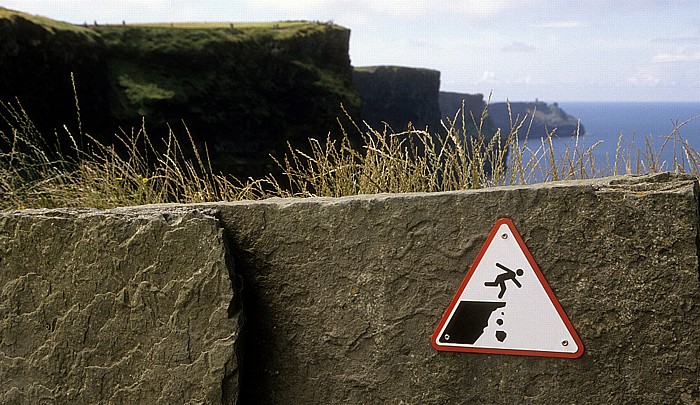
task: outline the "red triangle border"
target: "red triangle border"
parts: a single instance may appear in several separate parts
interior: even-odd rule
[[[506,218],[501,218],[495,224],[481,249],[462,282],[457,292],[454,296],[431,337],[431,344],[437,351],[479,353],[546,357],[575,358],[581,357],[585,349],[582,342],[571,322],[556,297],[512,221]],[[575,353],[568,353],[541,351],[506,349],[467,347],[441,346],[437,344],[438,336],[453,310],[458,303],[459,299],[490,245],[497,234],[500,227],[504,224],[508,226],[515,237],[520,247],[555,308],[577,345],[578,349]]]

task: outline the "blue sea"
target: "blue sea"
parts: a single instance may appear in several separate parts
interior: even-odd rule
[[[585,130],[585,135],[579,138],[579,150],[584,150],[600,141],[593,151],[593,155],[599,163],[608,162],[612,168],[620,133],[623,137],[622,146],[629,150],[646,149],[645,140],[649,140],[655,153],[658,154],[665,140],[674,130],[674,124],[678,125],[694,117],[699,117],[684,125],[676,132],[676,137],[686,141],[695,151],[700,153],[700,102],[667,102],[663,103],[653,102],[559,102],[559,106],[569,114],[579,119]],[[660,153],[660,161],[673,162],[673,142],[669,142]],[[572,138],[562,137],[554,141],[556,152],[563,153],[567,144],[573,142]],[[630,143],[635,148],[629,148]]]

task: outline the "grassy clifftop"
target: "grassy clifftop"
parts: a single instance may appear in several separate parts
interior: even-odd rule
[[[7,20],[14,23],[25,23],[32,24],[37,27],[52,33],[63,31],[68,31],[80,34],[90,38],[94,39],[98,36],[89,30],[82,27],[67,23],[58,21],[43,17],[20,12],[0,7],[0,21]]]
[[[303,143],[310,136],[322,136],[336,127],[335,120],[341,113],[341,102],[351,111],[359,110],[360,99],[352,88],[350,63],[348,54],[349,30],[335,25],[303,22],[262,24],[160,24],[129,26],[101,26],[97,28],[110,54],[109,69],[114,114],[122,122],[133,122],[144,115],[153,124],[168,123],[177,125],[183,119],[195,135],[204,137],[213,149],[214,164],[224,170],[239,174],[263,174],[271,169],[268,153],[276,154],[283,150],[286,142]]]
[[[80,95],[91,102],[85,104],[85,122],[102,122],[105,118],[104,109],[97,107],[106,105],[108,85],[106,79],[105,49],[101,36],[97,33],[87,28],[0,8],[0,61],[0,101],[7,102],[18,98],[39,127],[45,129],[50,133],[53,128],[66,124],[76,124],[76,116],[71,78],[71,72],[76,78],[77,91]]]
[[[140,127],[143,117],[152,134],[167,134],[168,126],[182,134],[184,120],[197,142],[207,142],[216,169],[247,176],[265,173],[271,168],[268,154],[283,151],[287,141],[301,143],[311,136],[322,137],[337,127],[336,118],[342,114],[341,102],[351,114],[359,111],[360,99],[352,87],[352,71],[348,53],[350,30],[335,25],[309,22],[251,23],[197,23],[79,26],[0,9],[0,58],[17,62],[0,65],[0,101],[19,99],[32,118],[40,117],[38,125],[45,133],[77,121],[70,74],[74,72],[84,129],[102,139],[122,128]]]

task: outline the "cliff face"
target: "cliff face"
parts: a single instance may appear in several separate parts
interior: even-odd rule
[[[486,106],[483,94],[469,94],[450,92],[440,92],[439,96],[440,108],[442,116],[453,120],[458,112],[464,107],[464,117],[467,122],[467,129],[475,129],[472,119],[472,115],[475,123],[480,124],[481,116]],[[495,133],[495,125],[489,113],[485,118],[482,130],[484,135],[488,137]],[[461,120],[461,112],[457,119]]]
[[[352,75],[348,51],[350,31],[341,27],[322,24],[296,23],[264,27],[174,28],[167,26],[141,27],[107,27],[98,29],[110,53],[109,74],[113,89],[112,108],[119,121],[136,123],[144,115],[153,123],[169,123],[181,129],[180,120],[184,120],[193,134],[204,138],[215,156],[215,165],[225,171],[248,175],[262,175],[274,168],[267,154],[280,155],[286,151],[286,142],[305,146],[308,137],[324,137],[328,132],[337,128],[336,118],[342,115],[341,102],[350,113],[359,113],[359,98],[351,87]]]
[[[107,141],[119,129],[139,128],[143,117],[151,137],[165,137],[170,126],[178,136],[184,136],[183,120],[198,144],[206,142],[215,169],[241,176],[260,176],[275,168],[268,154],[281,155],[286,151],[286,144],[305,145],[309,137],[325,137],[329,131],[337,132],[337,117],[342,116],[341,103],[350,114],[359,116],[360,100],[352,85],[352,70],[348,53],[350,30],[331,24],[294,22],[259,24],[182,24],[97,26],[81,27],[0,9],[0,60],[17,62],[0,64],[0,100],[7,101],[17,97],[43,133],[52,133],[54,128],[77,122],[70,73],[74,71],[84,130]]]
[[[410,121],[416,129],[423,129],[427,126],[432,131],[439,130],[441,115],[438,97],[440,84],[440,72],[433,70],[391,66],[377,66],[375,67],[356,67],[353,73],[353,83],[362,100],[362,117],[370,126],[379,131],[383,130],[385,121],[395,131],[399,132],[405,130]]]
[[[9,102],[18,98],[37,126],[48,131],[66,124],[74,128],[77,123],[76,109],[70,73],[74,73],[76,89],[81,98],[82,118],[83,124],[93,128],[107,117],[105,109],[109,87],[105,59],[105,47],[101,37],[91,30],[47,19],[14,12],[0,8],[0,85],[0,101]]]
[[[458,111],[460,111],[464,104],[465,114],[468,117],[470,112],[478,119],[481,115],[486,105],[483,94],[469,94],[450,92],[439,92],[439,103],[442,116],[453,118]]]

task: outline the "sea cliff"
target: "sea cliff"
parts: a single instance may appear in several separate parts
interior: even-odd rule
[[[353,83],[362,100],[362,118],[372,127],[377,130],[383,130],[386,123],[395,132],[405,131],[410,122],[415,129],[429,129],[432,133],[440,128],[441,115],[438,97],[440,84],[440,72],[435,70],[393,66],[371,66],[369,67],[355,67],[353,75]]]
[[[171,130],[185,137],[185,123],[197,144],[207,143],[215,169],[245,177],[263,175],[275,167],[268,154],[280,156],[286,150],[287,144],[304,145],[309,137],[321,137],[338,128],[337,118],[344,115],[341,104],[350,115],[359,116],[360,100],[352,85],[352,70],[349,57],[350,30],[331,23],[303,22],[221,24],[73,25],[0,8],[0,60],[14,62],[0,64],[0,101],[19,100],[42,134],[63,133],[64,123],[76,134],[81,130],[107,142],[118,129],[140,128],[142,120],[152,136],[163,137]],[[79,116],[74,102],[76,94],[80,110]],[[76,87],[74,95],[71,73]]]

